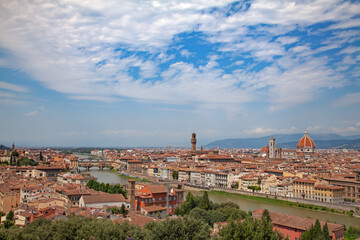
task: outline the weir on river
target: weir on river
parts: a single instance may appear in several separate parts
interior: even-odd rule
[[[327,212],[323,212],[306,209],[287,206],[260,202],[255,200],[238,198],[235,196],[227,196],[209,193],[209,199],[214,202],[217,203],[229,202],[230,201],[235,203],[239,205],[241,210],[249,211],[253,211],[257,209],[267,209],[271,211],[303,217],[306,217],[314,219],[318,219],[322,221],[327,221],[345,225],[347,226],[360,226],[360,218],[353,217]],[[117,175],[107,170],[101,171],[97,168],[91,168],[88,172],[93,176],[97,178],[99,182],[114,184],[125,184],[128,182],[128,178]],[[195,195],[202,195],[202,192],[194,191],[190,191]],[[80,170],[85,171],[85,168]]]

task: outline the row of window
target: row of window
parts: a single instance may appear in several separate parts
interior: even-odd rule
[[[141,200],[146,203],[151,203],[152,201],[156,202],[154,201],[159,201],[166,200],[166,196],[165,198],[159,197],[158,200],[156,198],[150,199],[152,198],[146,199]],[[175,196],[173,197],[169,197],[169,201],[173,201],[177,199],[176,198]],[[178,196],[181,197],[181,195]]]

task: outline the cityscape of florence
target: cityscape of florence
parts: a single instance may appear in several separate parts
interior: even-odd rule
[[[50,240],[167,239],[282,240],[360,240],[360,3],[353,0],[219,0],[142,0],[138,1],[116,0],[101,1],[61,0],[56,1],[4,0],[0,2],[0,240]]]

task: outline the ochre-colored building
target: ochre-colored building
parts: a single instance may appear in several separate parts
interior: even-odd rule
[[[315,196],[315,186],[316,180],[306,179],[295,179],[293,182],[294,197],[296,198],[300,198],[314,200]]]
[[[344,202],[344,188],[342,187],[336,186],[320,185],[316,185],[315,188],[315,200],[317,201],[326,202],[335,203],[339,204]]]
[[[166,207],[167,201],[166,196],[167,198],[167,188],[162,185],[147,185],[139,187],[142,188],[136,192],[135,199],[135,210],[142,212],[142,208],[150,206]],[[175,214],[175,208],[180,207],[183,202],[184,191],[176,189],[171,189],[168,195],[169,196],[168,207],[168,214]]]
[[[13,208],[19,205],[20,201],[20,192],[18,191],[13,191],[12,189],[8,188],[1,187],[0,190],[0,211],[7,213],[8,212]]]

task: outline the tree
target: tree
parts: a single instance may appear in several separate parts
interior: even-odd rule
[[[321,227],[321,225],[318,219],[317,219],[315,223],[314,228],[312,230],[312,239],[317,240],[322,240],[323,238],[323,233]]]
[[[178,177],[178,171],[173,171],[172,175],[173,179],[176,179],[177,181]]]
[[[207,191],[206,190],[203,194],[202,198],[200,200],[199,204],[199,208],[206,210],[210,210],[211,206],[210,208],[210,200],[209,200]]]
[[[223,221],[223,217],[221,212],[220,211],[212,210],[207,211],[198,207],[196,207],[190,211],[189,216],[195,219],[201,220],[206,223],[211,227],[212,227],[215,222],[219,222]]]
[[[261,221],[255,219],[250,216],[246,217],[244,221],[232,221],[220,231],[219,235],[222,237],[220,238],[226,240],[241,239],[248,239],[261,240],[265,239],[278,240],[282,239],[282,236],[276,231],[272,231],[272,226],[271,219],[267,217],[266,212],[263,216]],[[267,225],[266,229],[264,228],[264,224]],[[271,225],[271,231],[269,230]],[[267,221],[270,220],[270,222]]]
[[[209,239],[210,231],[209,226],[200,220],[186,216],[176,219],[169,219],[169,218],[164,221],[156,223],[152,222],[146,224],[144,228],[147,234],[145,238],[150,240],[175,239],[173,240],[180,239],[196,239],[200,240],[204,239]]]
[[[321,225],[318,219],[317,219],[314,225],[308,230],[304,232],[301,236],[301,240],[325,240],[330,239],[332,238],[325,238],[326,234],[329,237],[330,237],[327,224],[325,224],[323,230],[321,229]]]
[[[256,190],[261,190],[261,187],[257,186],[248,186],[248,189],[250,189],[254,192]]]
[[[120,209],[120,213],[123,214],[123,215],[125,218],[128,213],[128,210],[126,209],[124,204],[122,204]]]
[[[323,230],[324,240],[331,240],[331,237],[329,232],[327,223],[325,223],[324,227],[323,225]]]
[[[259,175],[257,182],[258,186],[260,186],[262,181],[261,182],[261,177]]]
[[[191,210],[197,206],[195,197],[193,195],[191,192],[189,192],[186,197],[186,199],[181,206],[180,211],[178,211],[178,214],[176,213],[178,215],[183,215],[188,214]]]
[[[112,194],[122,194],[125,198],[127,197],[127,193],[120,185],[120,184],[111,185],[109,184],[100,183],[92,179],[87,183],[87,187],[88,187],[97,191],[101,191],[106,192]]]
[[[11,155],[11,156],[18,157],[19,155],[19,154],[16,150],[12,152]]]
[[[5,220],[3,223],[3,224],[6,230],[7,229],[8,229],[12,227],[13,225],[14,227],[14,222],[9,220]]]
[[[346,229],[345,234],[344,232],[345,239],[356,239],[360,238],[360,226],[357,228],[356,228],[352,226],[350,226],[350,227]]]
[[[41,151],[40,152],[39,157],[39,161],[43,161],[44,158]]]
[[[273,231],[273,226],[270,215],[269,211],[266,208],[263,212],[262,218],[259,227],[260,231],[259,236],[260,234],[261,238],[265,240],[268,239],[268,240],[273,239],[274,235],[274,233],[276,234],[278,233]]]
[[[6,220],[13,221],[14,221],[14,214],[12,210],[10,210],[7,215],[6,218]]]

